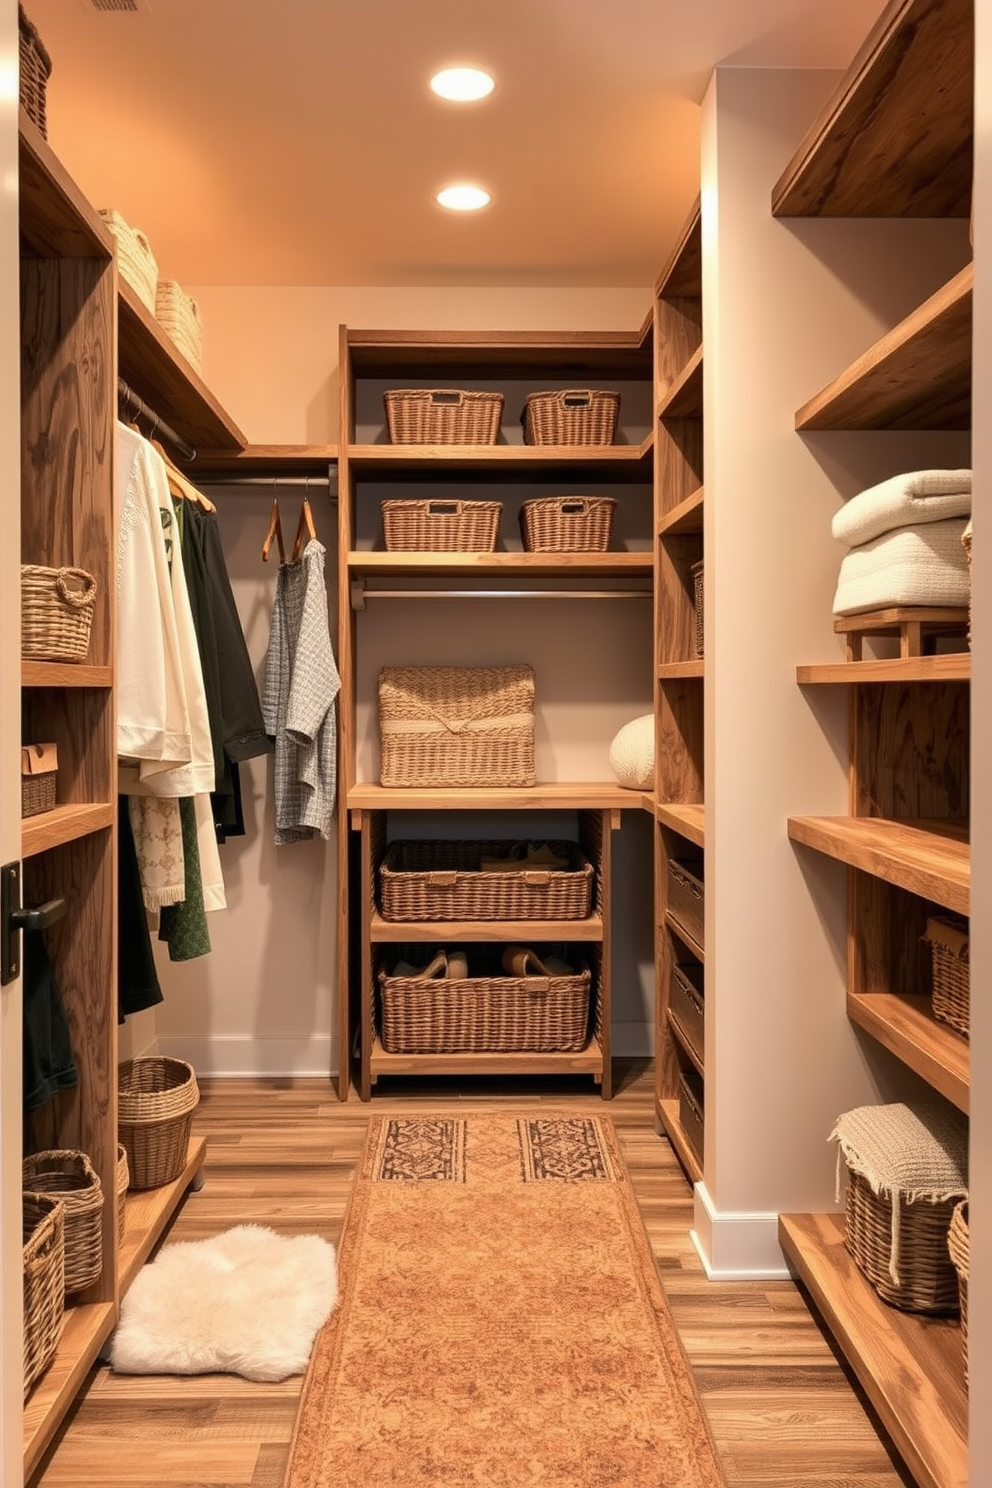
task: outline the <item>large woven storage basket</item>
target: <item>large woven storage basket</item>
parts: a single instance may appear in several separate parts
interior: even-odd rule
[[[947,1241],[949,1254],[958,1279],[960,1318],[965,1379],[968,1380],[968,1290],[970,1267],[970,1240],[968,1210],[968,1200],[962,1200],[954,1207],[949,1226]]]
[[[131,1189],[142,1190],[163,1186],[178,1177],[185,1166],[194,1110],[200,1099],[194,1069],[186,1061],[164,1056],[149,1056],[124,1062],[118,1066],[118,1114],[119,1140],[126,1149]]]
[[[64,1323],[64,1203],[51,1195],[29,1192],[22,1195],[23,1339],[24,1397],[54,1358]]]
[[[115,1190],[117,1233],[119,1243],[124,1239],[126,1220],[126,1198],[130,1178],[127,1151],[123,1144],[117,1143],[117,1158],[115,1170]]]
[[[389,437],[393,444],[456,444],[491,445],[497,442],[504,401],[502,393],[448,389],[395,389],[384,392],[384,403]]]
[[[532,445],[608,445],[614,442],[620,400],[620,393],[585,388],[531,393],[525,400],[522,419],[525,443]]]
[[[184,291],[180,284],[172,280],[158,280],[155,298],[155,313],[156,319],[181,353],[199,374],[202,369],[203,331],[199,307],[196,301]]]
[[[37,565],[21,565],[21,652],[22,658],[58,662],[79,662],[85,660],[88,649],[97,587],[95,578],[83,569],[69,567],[53,568]]]
[[[36,126],[47,139],[47,85],[52,69],[51,58],[42,41],[37,29],[25,13],[23,6],[18,6],[19,31],[19,102]]]
[[[560,869],[539,867],[483,869],[483,861],[513,862],[521,845],[505,841],[396,841],[388,847],[379,871],[380,900],[383,917],[391,921],[538,919],[584,919],[589,913],[594,870],[573,842],[555,842],[546,844],[567,866]]]
[[[492,975],[445,979],[389,975],[383,968],[379,972],[379,1036],[384,1050],[395,1053],[526,1052],[578,1051],[586,1046],[589,1036],[591,973],[585,967],[573,975],[548,977]]]
[[[948,914],[928,918],[924,939],[929,943],[932,956],[932,1009],[934,1017],[948,1024],[966,1037],[970,1034],[970,1004],[969,923],[965,918]]]
[[[104,1197],[101,1182],[87,1154],[79,1150],[45,1150],[24,1158],[22,1165],[22,1184],[24,1192],[44,1194],[62,1201],[64,1208],[64,1287],[67,1294],[83,1290],[100,1279],[103,1263],[102,1224]]]
[[[156,312],[156,299],[158,280],[158,267],[148,239],[141,230],[131,227],[117,209],[101,209],[100,214],[116,241],[118,271],[121,277],[134,291],[153,316]]]
[[[464,787],[533,786],[536,782],[534,759],[534,673],[528,664],[504,667],[455,668],[447,667],[386,667],[380,672],[378,694],[382,785],[392,787]]]
[[[525,551],[557,551],[566,552],[605,551],[609,549],[614,515],[617,503],[615,499],[602,497],[566,496],[534,499],[523,503],[520,512],[520,524]]]
[[[391,499],[381,502],[384,544],[387,551],[444,551],[489,552],[496,548],[503,503],[496,501],[468,500]]]

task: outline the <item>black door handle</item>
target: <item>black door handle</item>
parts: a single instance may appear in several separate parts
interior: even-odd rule
[[[68,907],[65,898],[57,898],[32,907],[21,906],[20,863],[14,862],[0,867],[0,985],[5,985],[16,978],[20,971],[20,931],[25,930],[39,931],[46,928],[66,915]]]

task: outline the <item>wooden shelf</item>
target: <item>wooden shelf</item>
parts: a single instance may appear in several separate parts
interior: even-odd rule
[[[584,919],[568,920],[522,920],[502,919],[498,921],[404,921],[388,920],[376,911],[372,913],[369,939],[373,943],[434,943],[449,944],[453,942],[496,943],[522,941],[529,944],[539,942],[599,942],[603,939],[604,923],[601,915],[591,915]]]
[[[114,822],[115,805],[111,803],[86,803],[55,806],[52,810],[24,820],[22,824],[22,858],[28,858],[112,826]]]
[[[700,486],[670,511],[663,515],[658,525],[658,535],[663,538],[672,535],[691,533],[703,533],[704,487]]]
[[[510,482],[525,477],[550,477],[560,481],[582,480],[650,483],[653,442],[649,437],[641,445],[578,446],[466,445],[352,445],[342,447],[341,454],[356,479],[436,480],[450,477],[462,480],[492,478]]]
[[[110,666],[64,663],[53,663],[23,660],[21,671],[21,685],[25,688],[84,688],[107,689],[113,686],[113,670]]]
[[[689,1041],[669,1007],[667,1011],[667,1022],[672,1035],[676,1040],[684,1056],[692,1065],[701,1077],[705,1077],[704,1064]]]
[[[347,329],[346,336],[348,355],[353,372],[360,377],[387,377],[397,383],[406,378],[431,378],[434,386],[446,385],[436,380],[441,369],[457,370],[461,378],[492,378],[493,374],[532,379],[535,372],[562,378],[585,374],[595,379],[651,377],[652,350],[638,332],[497,332],[373,330]]]
[[[603,1078],[603,1055],[599,1044],[594,1040],[583,1050],[571,1052],[517,1053],[389,1054],[374,1038],[370,1058],[370,1068],[372,1080],[384,1075],[479,1075],[508,1076],[589,1074],[599,1081]]]
[[[658,419],[685,418],[701,418],[703,411],[703,347],[699,346],[695,351],[680,374],[669,387],[658,408]]]
[[[902,821],[880,818],[818,817],[791,817],[788,824],[790,839],[963,915],[969,914],[970,884],[970,858],[967,823],[921,819]]]
[[[114,240],[102,219],[86,199],[57,158],[38,128],[22,108],[19,115],[19,221],[22,249],[40,257],[113,259],[115,250]]]
[[[193,1136],[190,1140],[185,1164],[180,1175],[170,1183],[159,1188],[142,1191],[129,1191],[125,1201],[125,1231],[119,1250],[118,1270],[120,1293],[124,1295],[162,1235],[192,1182],[203,1166],[206,1150],[205,1138]]]
[[[930,996],[921,994],[867,993],[858,994],[848,992],[847,1010],[850,1020],[868,1033],[966,1114],[970,1109],[970,1054],[968,1041],[932,1016]]]
[[[697,299],[701,297],[702,287],[701,200],[697,196],[678,239],[655,285],[656,298],[669,299]]]
[[[662,825],[671,829],[701,848],[705,848],[705,808],[703,803],[683,803],[679,804],[654,802],[654,813],[656,820]]]
[[[973,164],[974,13],[972,0],[894,0],[885,9],[836,91],[808,132],[772,192],[772,209],[775,216],[969,217]]]
[[[196,462],[197,471],[209,471],[231,475],[244,473],[246,477],[250,475],[308,474],[323,475],[327,473],[327,467],[337,463],[339,456],[339,446],[335,444],[303,445],[257,445],[247,444],[242,448],[198,448]]]
[[[428,576],[544,576],[549,575],[590,576],[608,579],[615,577],[650,577],[654,571],[651,552],[486,552],[482,553],[442,552],[352,551],[347,556],[348,574],[357,577]]]
[[[954,1320],[906,1313],[886,1305],[864,1277],[845,1248],[843,1217],[835,1214],[780,1215],[779,1238],[784,1251],[801,1278],[920,1488],[968,1488],[967,1403],[960,1329]]]
[[[673,934],[690,952],[700,963],[705,964],[705,950],[671,914],[666,912],[664,919],[665,925]]]
[[[703,1178],[703,1171],[685,1137],[680,1122],[678,1100],[662,1099],[656,1102],[656,1111],[671,1144],[692,1183],[701,1182]]]
[[[675,662],[663,663],[658,666],[657,676],[660,680],[701,679],[705,676],[704,659],[699,657],[698,659]]]
[[[797,667],[797,682],[801,684],[853,684],[946,681],[969,682],[971,677],[971,652],[960,652],[929,656],[812,664]]]
[[[128,283],[121,280],[118,285],[118,350],[120,374],[131,388],[153,408],[162,413],[180,436],[196,447],[241,449],[247,445],[246,438],[209,390],[197,372],[182,355]]]
[[[968,265],[801,408],[795,420],[797,430],[914,429],[968,429],[971,425],[971,358],[973,265]]]
[[[69,1307],[66,1311],[64,1329],[53,1361],[35,1385],[24,1406],[23,1429],[24,1451],[24,1482],[28,1481],[114,1328],[116,1319],[114,1304],[110,1301]]]
[[[483,788],[391,788],[371,783],[357,783],[348,790],[347,807],[352,812],[364,810],[511,810],[528,809],[599,810],[641,808],[641,793],[623,788],[616,783],[548,782],[531,787]]]

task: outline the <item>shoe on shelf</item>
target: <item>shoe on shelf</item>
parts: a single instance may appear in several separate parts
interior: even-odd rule
[[[558,956],[546,955],[543,959],[531,948],[518,945],[510,945],[504,949],[502,957],[503,968],[510,976],[525,977],[529,976],[550,977],[571,976],[574,970]]]
[[[405,961],[397,962],[393,972],[393,976],[414,977],[420,979],[463,979],[468,977],[467,959],[464,951],[457,949],[449,951],[443,948],[438,951],[430,962],[422,968]]]

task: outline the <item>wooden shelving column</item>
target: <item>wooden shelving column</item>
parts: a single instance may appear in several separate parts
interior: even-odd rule
[[[656,764],[655,795],[655,1052],[657,1117],[693,1181],[702,1177],[702,1158],[688,1140],[680,1117],[680,1087],[684,1075],[704,1077],[703,1064],[670,1011],[669,994],[674,965],[704,961],[704,948],[673,920],[668,903],[668,864],[705,848],[703,773],[703,658],[697,655],[693,565],[703,557],[702,256],[700,209],[698,199],[655,287],[655,531],[656,553],[655,661]]]
[[[969,655],[953,654],[800,666],[796,679],[803,687],[845,685],[851,700],[850,816],[791,818],[788,832],[794,841],[849,866],[848,1013],[851,1020],[961,1111],[969,1110],[968,1042],[932,1016],[922,934],[928,913],[940,908],[969,913]],[[771,198],[776,215],[967,217],[971,201],[973,20],[971,0],[893,0],[782,176]],[[842,1215],[781,1215],[779,1240],[921,1488],[964,1488],[968,1481],[967,1398],[959,1327],[952,1321],[903,1313],[883,1303],[844,1248]],[[796,430],[969,429],[971,419],[971,265],[967,266],[797,410]]]

